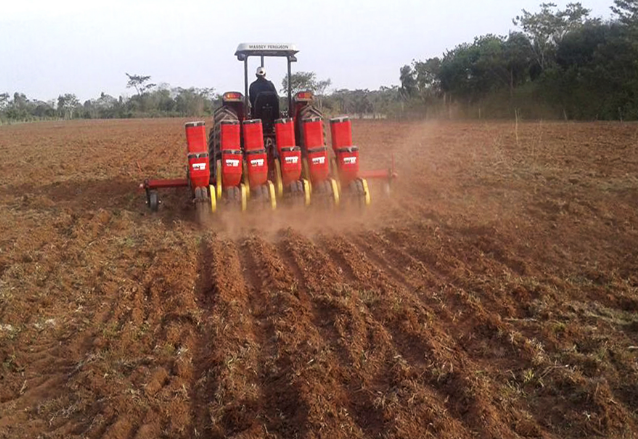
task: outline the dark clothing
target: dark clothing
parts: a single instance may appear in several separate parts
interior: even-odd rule
[[[276,89],[273,83],[262,76],[260,76],[250,85],[249,92],[249,97],[251,105],[254,108],[255,99],[259,93],[264,92],[272,92],[277,93]]]

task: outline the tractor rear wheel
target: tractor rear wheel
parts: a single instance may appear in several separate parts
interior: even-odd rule
[[[300,116],[301,120],[313,117],[317,117],[322,118],[323,116],[323,112],[313,105],[308,105],[306,106],[300,110]]]

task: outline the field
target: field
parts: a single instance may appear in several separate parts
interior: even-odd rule
[[[376,190],[370,211],[280,211],[262,216],[225,213],[206,227],[198,226],[185,190],[166,190],[159,214],[151,215],[137,186],[146,176],[182,177],[185,165],[183,119],[22,124],[0,128],[0,437],[5,438],[224,438],[396,438],[637,437],[638,428],[638,125],[617,123],[403,122],[357,122],[353,129],[365,169],[384,166],[393,152],[400,177],[389,199]]]

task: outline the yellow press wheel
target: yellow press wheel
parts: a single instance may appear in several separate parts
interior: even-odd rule
[[[211,198],[213,193],[216,195],[217,200],[221,200],[223,191],[222,178],[222,164],[221,160],[217,160],[216,163],[216,171],[215,176],[216,180],[215,189],[214,193],[211,189]]]
[[[242,184],[245,186],[246,196],[247,199],[250,199],[251,194],[250,191],[250,187],[248,173],[248,166],[246,161],[242,161]]]
[[[267,182],[268,196],[269,194],[270,205],[272,210],[276,210],[277,205],[276,198],[275,186],[270,180]]]
[[[274,168],[275,166],[274,175],[275,181],[274,183],[276,191],[276,193],[279,198],[283,197],[283,180],[281,170],[281,164],[279,159],[275,159],[274,162]]]
[[[337,161],[335,157],[332,157],[330,160],[330,172],[333,178],[337,180],[339,180],[338,169],[337,165]]]
[[[217,200],[216,195],[215,188],[213,185],[209,185],[209,194],[211,209],[212,213],[215,213],[217,209]]]
[[[309,168],[307,158],[303,158],[302,161],[302,178],[307,180],[310,181]]]
[[[330,183],[332,194],[334,205],[336,207],[338,207],[340,203],[340,191],[339,186],[337,182],[334,178],[330,178]]]
[[[371,200],[370,193],[366,179],[361,178],[360,180],[361,184],[363,200],[365,208],[371,204]]]
[[[240,206],[241,212],[245,212],[247,208],[248,194],[248,189],[246,185],[242,183],[239,187],[240,195]]]
[[[339,193],[341,193],[342,187],[341,189],[341,184],[337,163],[336,157],[332,157],[330,161],[330,164],[332,180],[335,182]],[[331,184],[332,186],[332,181]]]
[[[304,194],[304,204],[305,206],[309,206],[311,201],[311,194],[312,190],[311,186],[310,181],[306,179],[302,179],[303,188]]]

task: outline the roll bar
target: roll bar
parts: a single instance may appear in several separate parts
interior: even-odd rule
[[[288,96],[288,112],[292,111],[293,104],[292,99],[291,68],[291,64],[297,61],[296,55],[299,51],[295,44],[281,43],[243,43],[238,46],[235,55],[238,60],[244,62],[245,102],[246,108],[249,108],[248,63],[248,58],[252,56],[259,56],[261,59],[261,66],[264,67],[264,57],[285,57],[287,61],[287,66],[288,88],[287,92]]]

